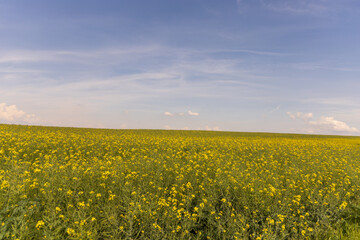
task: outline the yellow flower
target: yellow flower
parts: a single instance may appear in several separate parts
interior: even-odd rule
[[[10,185],[8,181],[4,180],[3,180],[1,184],[0,189],[8,188]]]
[[[153,223],[154,228],[160,230],[158,231],[162,231],[162,229],[157,223]]]
[[[71,228],[67,228],[66,233],[71,236],[75,235],[75,230]]]
[[[348,204],[347,203],[345,200],[339,207],[340,210],[342,210],[346,208]]]
[[[42,220],[39,220],[36,225],[37,230],[40,230],[45,224],[46,223]]]

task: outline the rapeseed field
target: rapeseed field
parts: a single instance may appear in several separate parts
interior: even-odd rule
[[[112,130],[0,125],[0,239],[329,239],[356,238],[360,234],[358,222],[360,217],[360,138],[352,137],[275,134],[191,131],[131,130]]]

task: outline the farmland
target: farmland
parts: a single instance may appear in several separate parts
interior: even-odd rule
[[[209,132],[203,131],[117,130],[44,127],[9,125],[0,125],[0,239],[301,239],[350,239],[360,234],[358,223],[360,216],[360,138],[350,137],[256,133]]]

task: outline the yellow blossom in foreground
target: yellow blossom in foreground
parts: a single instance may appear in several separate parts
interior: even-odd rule
[[[351,238],[351,223],[348,216],[354,216],[354,209],[349,207],[357,204],[360,187],[360,138],[349,137],[282,134],[188,131],[87,129],[0,125],[0,191],[1,233],[7,239],[37,239],[51,236],[60,239],[159,239],[165,237],[171,239],[280,239],[288,237],[301,240],[327,236],[338,239],[337,232],[344,233],[344,238]],[[349,225],[349,229],[342,228]]]
[[[36,225],[36,229],[39,230],[45,225],[45,222],[43,220],[39,220]]]

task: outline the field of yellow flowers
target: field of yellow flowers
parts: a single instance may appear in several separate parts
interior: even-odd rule
[[[269,134],[191,131],[131,130],[113,130],[0,125],[0,239],[301,239],[331,239],[350,238],[360,234],[358,222],[360,217],[360,138],[352,137]]]

